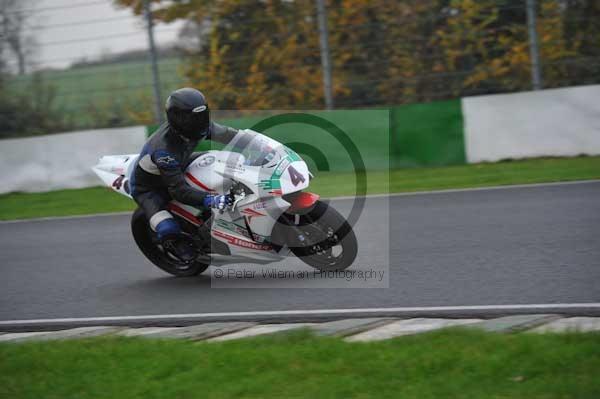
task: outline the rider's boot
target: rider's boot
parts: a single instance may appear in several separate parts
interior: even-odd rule
[[[179,235],[170,235],[165,237],[160,241],[164,249],[176,257],[183,262],[185,266],[182,268],[187,268],[196,258],[196,253],[194,249],[187,240],[186,240]]]
[[[196,254],[194,249],[189,241],[183,236],[179,225],[167,211],[162,211],[155,214],[150,220],[150,225],[157,233],[161,244],[164,250],[180,260],[183,264],[182,269],[189,268],[189,265],[195,260]]]

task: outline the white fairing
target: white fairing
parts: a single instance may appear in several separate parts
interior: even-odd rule
[[[129,187],[130,176],[136,161],[139,156],[138,154],[131,154],[127,155],[111,155],[101,157],[98,164],[92,168],[93,170],[105,184],[121,194],[131,198]]]
[[[193,161],[186,170],[185,177],[188,184],[199,190],[222,194],[229,193],[234,183],[241,183],[246,187],[244,195],[237,196],[233,209],[223,212],[213,211],[214,216],[211,231],[213,239],[221,241],[228,246],[231,256],[213,256],[213,263],[218,264],[239,262],[245,259],[266,263],[279,260],[288,255],[289,251],[285,248],[277,252],[269,245],[270,236],[277,219],[291,205],[280,196],[305,189],[309,184],[309,172],[306,164],[295,152],[279,143],[259,133],[248,130],[241,130],[231,144],[232,148],[243,139],[244,145],[241,150],[227,151],[208,151]],[[130,175],[137,159],[138,155],[104,156],[93,169],[105,184],[122,194],[130,197],[129,188]],[[172,200],[170,211],[193,223],[198,223],[198,216],[202,210]]]
[[[208,151],[192,162],[186,170],[186,181],[192,186],[203,191],[208,191],[222,194],[228,192],[231,187],[232,182],[232,178],[236,175],[236,171],[245,171],[244,164],[245,158],[242,154],[226,151]]]

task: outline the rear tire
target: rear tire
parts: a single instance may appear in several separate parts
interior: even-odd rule
[[[287,219],[287,243],[293,254],[300,258],[303,262],[321,271],[340,271],[349,268],[356,258],[358,250],[357,240],[352,228],[340,213],[325,202],[317,201],[314,207],[307,213],[303,215],[284,215]],[[299,234],[303,236],[304,241],[298,238]],[[293,222],[299,217],[298,224]]]
[[[164,271],[172,275],[179,277],[186,277],[195,276],[205,271],[210,265],[199,262],[193,262],[187,269],[183,270],[177,268],[178,263],[163,251],[155,243],[152,237],[152,233],[148,221],[143,211],[139,208],[132,214],[131,225],[132,233],[135,241],[138,247],[148,260]]]

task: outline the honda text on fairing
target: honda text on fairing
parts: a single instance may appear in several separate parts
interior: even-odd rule
[[[223,210],[198,208],[172,200],[168,208],[181,225],[184,235],[197,254],[191,267],[181,267],[181,260],[163,248],[156,234],[151,228],[142,210],[138,208],[133,214],[131,221],[132,234],[140,250],[151,262],[168,273],[179,276],[191,276],[204,272],[209,266],[244,262],[262,264],[280,261],[293,254],[312,267],[326,271],[347,269],[357,256],[357,242],[353,230],[343,216],[316,195],[305,191],[312,177],[306,164],[296,152],[269,137],[250,130],[240,130],[231,148],[244,148],[238,151],[207,151],[197,158],[185,169],[186,183],[201,190],[216,194],[228,194],[234,197],[233,205]],[[103,156],[93,169],[103,182],[119,193],[131,198],[129,180],[138,155]]]

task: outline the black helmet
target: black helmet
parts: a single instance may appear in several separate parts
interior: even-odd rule
[[[175,129],[177,133],[189,139],[198,140],[207,136],[210,125],[210,111],[204,95],[198,90],[191,88],[182,88],[173,92],[166,100],[166,109],[167,119],[170,125]]]

